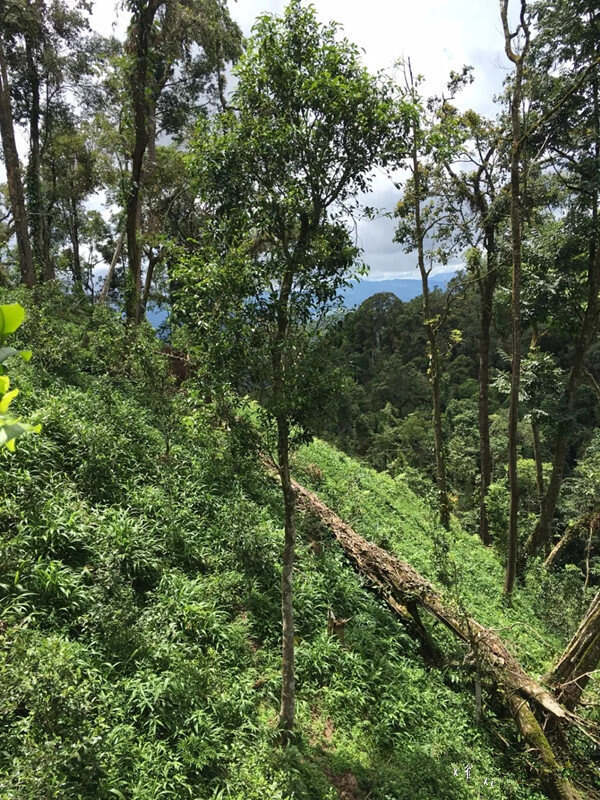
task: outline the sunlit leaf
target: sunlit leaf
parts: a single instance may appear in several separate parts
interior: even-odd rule
[[[18,329],[25,319],[25,312],[23,307],[19,303],[4,305],[0,305],[0,336],[12,333]]]

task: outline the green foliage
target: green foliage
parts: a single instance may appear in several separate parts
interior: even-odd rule
[[[319,342],[319,321],[336,303],[337,294],[350,280],[358,253],[349,227],[347,209],[356,206],[356,195],[367,190],[375,166],[386,162],[391,141],[402,127],[403,107],[396,103],[389,86],[373,76],[361,65],[357,48],[339,36],[337,26],[319,24],[315,10],[292,0],[282,17],[261,16],[237,68],[238,82],[232,102],[236,110],[199,124],[190,164],[202,203],[210,210],[194,255],[184,257],[176,272],[180,287],[175,305],[201,348],[207,382],[213,379],[253,393],[267,412],[288,424],[310,425],[314,416],[326,416],[325,404],[336,375],[322,368],[323,351]]]
[[[428,669],[407,634],[346,563],[338,547],[310,516],[301,517],[296,599],[299,704],[297,745],[282,752],[276,745],[280,650],[279,588],[282,523],[278,490],[256,464],[245,427],[226,429],[211,408],[183,393],[175,400],[186,405],[186,424],[174,413],[169,458],[150,397],[144,363],[160,363],[158,345],[142,334],[127,365],[119,336],[121,322],[107,312],[91,314],[66,301],[57,313],[62,324],[47,325],[35,311],[19,331],[21,345],[44,350],[43,366],[19,365],[24,405],[39,409],[45,436],[26,438],[6,467],[0,509],[0,795],[8,800],[38,800],[42,797],[115,798],[203,798],[333,800],[344,785],[378,800],[440,799],[540,800],[519,761],[497,750],[496,730],[519,751],[510,724],[493,716],[481,727],[473,723],[474,704],[468,676],[452,685],[446,671]],[[397,530],[402,530],[402,551],[421,568],[428,568],[431,516],[401,481],[375,475],[319,442],[300,455],[299,472],[308,461],[320,463],[319,492],[364,533],[395,548]],[[472,538],[460,533],[459,540],[474,594],[488,599],[499,568],[489,551],[476,566]],[[557,647],[545,648],[517,626],[510,634],[529,664],[543,664]],[[327,608],[347,621],[344,642],[327,635]],[[487,621],[504,626],[496,604],[484,600],[475,609]],[[59,356],[66,350],[78,371]]]
[[[7,373],[6,361],[15,355],[19,355],[26,362],[31,359],[32,351],[26,350],[18,351],[12,347],[0,346],[0,448],[5,448],[14,453],[16,439],[30,432],[40,433],[41,425],[35,425],[22,421],[20,417],[15,416],[10,410],[11,403],[19,393],[18,389],[10,389],[10,379]],[[22,324],[25,318],[25,310],[19,303],[0,305],[0,345],[4,345],[4,341],[6,336],[15,332]]]

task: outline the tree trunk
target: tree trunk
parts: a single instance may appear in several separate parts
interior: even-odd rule
[[[592,219],[587,279],[588,291],[587,305],[580,333],[576,340],[574,359],[562,403],[561,417],[552,463],[552,472],[543,501],[540,516],[535,528],[527,543],[527,552],[531,555],[537,554],[544,545],[550,543],[552,536],[552,524],[563,478],[572,426],[572,420],[577,390],[583,374],[587,352],[597,331],[599,310],[598,299],[600,288],[600,247],[598,243],[599,229],[597,184],[600,167],[600,103],[597,68],[593,71],[593,100],[594,156],[593,161],[595,172],[588,178],[592,187],[591,210]]]
[[[574,524],[569,526],[564,534],[552,549],[544,562],[544,565],[546,569],[552,568],[556,562],[559,556],[567,545],[573,540],[577,532],[577,525]]]
[[[55,277],[53,266],[50,260],[44,260],[43,231],[43,207],[41,173],[40,132],[40,81],[37,68],[33,42],[30,36],[25,36],[25,43],[28,77],[30,85],[31,99],[29,110],[29,159],[26,174],[26,190],[28,205],[28,213],[31,235],[34,265],[38,275],[42,281],[51,280]]]
[[[438,342],[437,337],[432,325],[427,324],[430,350],[430,363],[433,409],[434,444],[436,463],[436,469],[439,499],[440,522],[446,530],[450,530],[450,517],[449,502],[447,486],[443,432],[442,425],[441,383]]]
[[[126,316],[128,321],[138,323],[140,320],[141,306],[141,250],[138,234],[140,217],[141,195],[141,180],[143,157],[145,149],[145,136],[138,134],[137,119],[136,113],[136,142],[132,159],[132,174],[126,210],[126,222],[128,261],[128,274],[125,294]]]
[[[543,461],[541,453],[541,446],[538,424],[532,418],[531,422],[533,450],[536,472],[536,485],[540,509],[543,500],[544,492]]]
[[[145,314],[153,280],[154,270],[161,257],[162,251],[160,249],[157,253],[151,252],[148,256],[148,265],[146,273],[143,293],[142,302],[142,315]]]
[[[291,479],[289,464],[289,422],[286,406],[286,373],[285,346],[289,331],[289,300],[292,288],[294,271],[292,265],[288,265],[282,279],[277,306],[277,326],[272,343],[271,354],[273,377],[273,392],[275,401],[278,442],[279,476],[283,493],[285,526],[284,535],[284,548],[282,564],[281,595],[282,619],[282,682],[279,724],[284,746],[292,741],[295,719],[295,665],[293,599],[293,571],[295,555],[296,530],[295,523],[295,495]]]
[[[81,292],[83,291],[83,278],[80,253],[79,240],[79,212],[76,199],[72,197],[70,202],[71,206],[71,216],[70,235],[72,247],[72,271],[74,287]]]
[[[284,743],[288,743],[294,727],[295,715],[295,664],[294,641],[293,590],[293,572],[295,553],[296,532],[295,519],[295,494],[292,486],[289,467],[289,424],[284,416],[277,419],[279,472],[284,503],[285,531],[281,586],[282,624],[282,685],[279,724],[282,731]]]
[[[511,306],[512,328],[512,351],[511,384],[509,407],[508,440],[508,466],[510,493],[510,504],[507,561],[504,590],[507,595],[511,595],[514,584],[518,554],[518,517],[519,495],[517,459],[517,444],[521,353],[520,342],[521,334],[520,313],[521,265],[521,226],[518,140],[520,123],[519,116],[520,97],[517,101],[517,91],[515,86],[512,103],[513,109],[513,134],[515,138],[511,160],[511,223],[512,245],[512,293]]]
[[[505,577],[504,592],[509,597],[512,593],[517,568],[518,550],[518,518],[519,496],[517,460],[517,444],[521,355],[521,323],[520,312],[522,223],[520,187],[521,120],[520,115],[524,60],[529,41],[529,31],[525,22],[526,0],[521,0],[521,28],[526,37],[522,53],[518,56],[512,49],[513,35],[509,32],[508,17],[508,0],[501,0],[501,13],[505,38],[505,48],[507,56],[515,65],[515,74],[510,106],[511,114],[512,141],[510,165],[511,185],[511,210],[512,289],[511,306],[512,328],[512,358],[508,432],[508,464],[510,500],[507,562]]]
[[[25,204],[18,154],[16,146],[7,69],[2,39],[0,38],[0,127],[9,194],[19,257],[19,263],[22,282],[30,288],[35,284],[35,272],[33,266],[33,257],[29,239],[27,214]]]
[[[511,712],[528,747],[532,761],[549,797],[555,800],[583,800],[564,774],[564,767],[557,759],[543,729],[532,712],[529,703],[558,722],[568,722],[586,729],[584,723],[569,714],[554,696],[533,679],[529,677],[495,632],[482,626],[476,621],[457,610],[451,603],[447,605],[434,587],[408,564],[364,539],[313,494],[292,479],[291,483],[298,507],[316,516],[329,528],[350,561],[395,613],[404,621],[408,616],[407,607],[418,604],[441,622],[455,635],[467,644],[476,639],[481,671],[494,682]]]
[[[555,800],[583,800],[580,794],[563,774],[565,767],[559,763],[553,751],[543,730],[526,700],[515,694],[509,694],[507,698],[510,711],[518,726],[521,734],[537,758],[537,767],[541,781],[549,797]]]
[[[416,138],[416,134],[413,141],[412,170],[414,186],[414,208],[418,263],[422,284],[422,295],[423,319],[428,339],[429,351],[429,376],[432,393],[432,417],[434,436],[434,443],[440,522],[446,530],[450,530],[450,516],[446,474],[442,419],[440,362],[436,326],[432,319],[429,296],[428,271],[425,265],[424,250],[424,240],[425,236],[421,219],[421,186]]]
[[[577,390],[583,374],[585,357],[594,337],[597,326],[598,314],[598,293],[600,289],[600,248],[592,254],[593,258],[588,271],[588,301],[581,332],[576,342],[574,360],[561,405],[561,418],[553,456],[551,476],[543,499],[540,517],[533,532],[528,540],[526,549],[529,555],[536,555],[552,539],[552,523],[561,487],[569,444]]]
[[[101,291],[98,297],[98,303],[103,304],[107,299],[116,265],[120,256],[124,239],[124,234],[122,231],[119,236],[107,274]]]
[[[131,73],[130,86],[133,106],[134,142],[130,183],[126,206],[126,228],[128,255],[128,272],[125,295],[125,307],[127,320],[131,323],[139,323],[141,316],[142,286],[141,277],[141,248],[139,238],[141,214],[141,196],[144,156],[148,147],[152,112],[154,106],[152,98],[153,88],[149,85],[150,77],[149,52],[150,44],[150,35],[157,11],[162,0],[150,0],[146,7],[142,9],[132,25],[130,37],[134,39],[133,44],[135,51],[135,65]]]
[[[594,598],[577,631],[569,643],[549,677],[549,682],[555,689],[557,696],[567,709],[573,711],[579,703],[582,693],[590,678],[590,674],[597,669],[600,662],[600,591]]]
[[[489,367],[490,333],[492,318],[492,304],[496,281],[496,272],[492,265],[491,255],[493,251],[493,244],[487,248],[487,259],[486,274],[480,283],[481,310],[480,315],[479,366],[479,385],[478,416],[480,447],[480,534],[483,544],[489,545],[491,541],[486,504],[487,493],[491,482],[492,470],[492,462],[489,429]]]

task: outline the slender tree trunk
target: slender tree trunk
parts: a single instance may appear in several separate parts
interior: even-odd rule
[[[586,355],[597,331],[599,312],[598,295],[600,291],[600,248],[598,243],[599,229],[598,202],[598,191],[594,187],[591,205],[592,221],[589,254],[587,283],[588,289],[587,304],[581,330],[576,342],[573,363],[561,405],[561,417],[553,455],[551,476],[543,499],[540,516],[535,528],[527,543],[527,552],[531,555],[537,554],[544,545],[550,543],[552,536],[552,524],[563,478],[572,426],[572,418],[575,405],[577,390],[584,372]],[[595,166],[594,185],[596,185],[600,169],[600,103],[597,71],[595,69],[593,79],[594,103],[594,162]]]
[[[277,328],[271,350],[274,398],[278,411],[276,415],[278,439],[278,451],[279,469],[284,505],[284,517],[285,521],[281,587],[282,629],[282,679],[281,702],[279,721],[283,745],[291,743],[295,721],[295,663],[293,597],[293,573],[295,554],[296,531],[295,520],[295,494],[292,484],[289,463],[289,421],[285,407],[286,370],[285,359],[285,346],[289,331],[289,298],[291,293],[293,280],[293,270],[290,265],[284,274],[279,294],[277,312]]]
[[[508,0],[501,0],[501,14],[505,37],[505,48],[507,56],[515,65],[515,73],[511,101],[511,117],[512,139],[510,168],[511,178],[511,199],[512,287],[511,307],[512,327],[512,359],[508,433],[508,464],[510,499],[507,563],[505,576],[504,591],[507,596],[511,595],[516,574],[518,554],[518,517],[519,495],[517,461],[517,444],[521,355],[521,322],[520,313],[522,224],[520,184],[521,123],[520,112],[522,89],[524,59],[529,40],[529,31],[525,21],[526,9],[526,0],[521,0],[521,28],[525,35],[525,45],[519,56],[511,49],[514,36],[510,34],[508,22]]]
[[[541,511],[544,493],[543,459],[542,458],[540,436],[538,424],[533,416],[531,418],[531,425],[533,452],[536,472],[536,486],[539,509]],[[538,330],[537,323],[534,321],[532,326],[533,330],[530,346],[530,353],[537,353],[538,345]]]
[[[18,155],[14,133],[14,127],[6,62],[3,43],[0,36],[0,129],[9,194],[17,243],[21,280],[25,285],[32,287],[35,282],[35,272],[33,266],[33,258],[28,231],[28,222]]]
[[[50,264],[51,258],[51,234],[54,210],[56,205],[57,197],[57,180],[56,165],[52,162],[48,165],[51,173],[51,181],[45,188],[43,199],[44,205],[44,211],[41,218],[42,256],[42,264]],[[55,273],[55,266],[53,262],[51,268],[53,276]]]
[[[432,321],[428,281],[429,273],[425,265],[424,250],[424,236],[421,215],[421,186],[416,138],[413,144],[412,167],[414,186],[414,208],[418,263],[422,284],[423,310],[424,324],[427,334],[429,349],[429,375],[432,394],[432,417],[434,436],[434,443],[440,522],[446,530],[450,530],[450,515],[446,473],[442,420],[440,360],[437,336],[436,323]]]
[[[148,265],[146,273],[142,301],[142,315],[145,314],[152,285],[153,277],[155,268],[161,257],[161,253],[160,249],[157,253],[151,252],[148,258]]]
[[[427,324],[430,352],[430,365],[433,408],[434,443],[439,500],[440,522],[446,530],[450,530],[450,515],[446,473],[442,419],[441,386],[439,351],[436,333],[431,325]],[[429,317],[428,312],[426,312],[427,320]]]
[[[132,97],[134,126],[134,146],[132,154],[131,177],[126,207],[126,228],[128,255],[128,272],[125,296],[125,309],[128,322],[139,323],[141,316],[142,286],[141,275],[141,248],[139,237],[141,214],[141,201],[142,179],[144,158],[149,141],[149,131],[153,106],[152,94],[154,90],[149,84],[150,78],[149,52],[150,44],[150,35],[155,17],[162,0],[150,0],[145,8],[141,10],[132,26],[131,36],[135,50],[135,65],[131,73],[130,88]]]
[[[492,318],[492,304],[496,281],[496,273],[492,266],[491,256],[493,249],[493,245],[487,249],[487,260],[486,275],[480,282],[481,309],[480,316],[479,367],[479,389],[478,414],[480,449],[480,536],[483,543],[488,546],[491,542],[486,504],[487,493],[491,482],[492,470],[492,462],[489,429],[489,368],[490,334]]]
[[[40,132],[40,81],[36,63],[36,56],[34,50],[34,44],[30,36],[26,36],[25,43],[27,64],[31,95],[31,103],[29,111],[29,158],[26,175],[26,191],[28,203],[28,213],[31,232],[34,265],[39,277],[42,281],[51,280],[55,277],[53,266],[50,260],[44,260],[43,231],[43,207],[41,173]]]
[[[284,742],[288,742],[294,727],[295,715],[295,663],[294,640],[293,589],[293,571],[295,555],[296,530],[295,519],[295,495],[291,482],[289,464],[289,426],[286,417],[279,417],[277,421],[278,433],[278,449],[279,469],[284,503],[285,525],[284,551],[283,556],[281,589],[282,611],[282,681],[281,704],[279,724],[283,732]]]
[[[539,428],[536,422],[532,418],[531,422],[533,450],[536,472],[536,485],[540,509],[543,500],[544,492],[543,461],[541,453],[541,448]]]
[[[119,235],[115,249],[102,289],[98,297],[98,301],[100,304],[104,303],[107,299],[116,265],[120,256],[124,239],[124,234],[122,231]]]
[[[145,149],[145,134],[139,134],[136,123],[136,143],[132,160],[132,174],[126,210],[126,223],[128,262],[128,273],[125,296],[126,314],[128,322],[140,322],[141,304],[141,249],[138,236],[141,204],[141,180],[143,157]]]
[[[80,253],[79,238],[79,212],[76,199],[72,197],[70,202],[71,206],[71,219],[70,234],[72,249],[72,270],[74,287],[83,292],[83,278]]]
[[[573,711],[580,702],[582,693],[590,678],[590,674],[597,669],[600,662],[600,591],[594,598],[577,631],[567,646],[553,670],[549,678],[549,683],[554,687],[558,697],[565,707]]]
[[[225,95],[225,77],[224,72],[225,68],[223,54],[223,48],[221,39],[219,35],[217,42],[217,67],[216,71],[217,83],[219,98],[222,112],[227,110],[227,103]]]

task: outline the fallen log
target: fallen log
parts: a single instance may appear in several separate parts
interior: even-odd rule
[[[577,539],[581,539],[586,538],[588,543],[587,554],[587,567],[589,576],[589,558],[591,545],[593,536],[598,530],[600,526],[600,513],[596,510],[577,519],[570,524],[561,538],[554,546],[545,560],[543,565],[548,569],[552,569],[562,556],[563,551]]]
[[[583,691],[591,676],[598,668],[600,661],[600,592],[598,592],[592,601],[576,632],[558,661],[548,679],[549,684],[554,688],[557,695],[566,708],[572,711],[579,704]]]
[[[368,580],[395,613],[406,619],[406,610],[417,605],[426,610],[453,632],[458,638],[471,645],[475,642],[482,672],[491,678],[505,698],[506,704],[531,752],[536,756],[536,767],[542,784],[551,800],[583,800],[583,796],[565,776],[564,765],[560,762],[530,705],[544,711],[551,719],[578,724],[577,718],[560,704],[554,695],[529,676],[495,633],[448,604],[429,582],[408,564],[360,536],[313,493],[295,481],[292,481],[298,508],[317,516],[330,530],[358,572]],[[267,465],[271,474],[277,474],[271,465]]]
[[[578,533],[578,527],[576,524],[568,527],[566,531],[556,544],[554,546],[545,560],[544,565],[547,570],[553,568],[563,551],[576,537]]]

